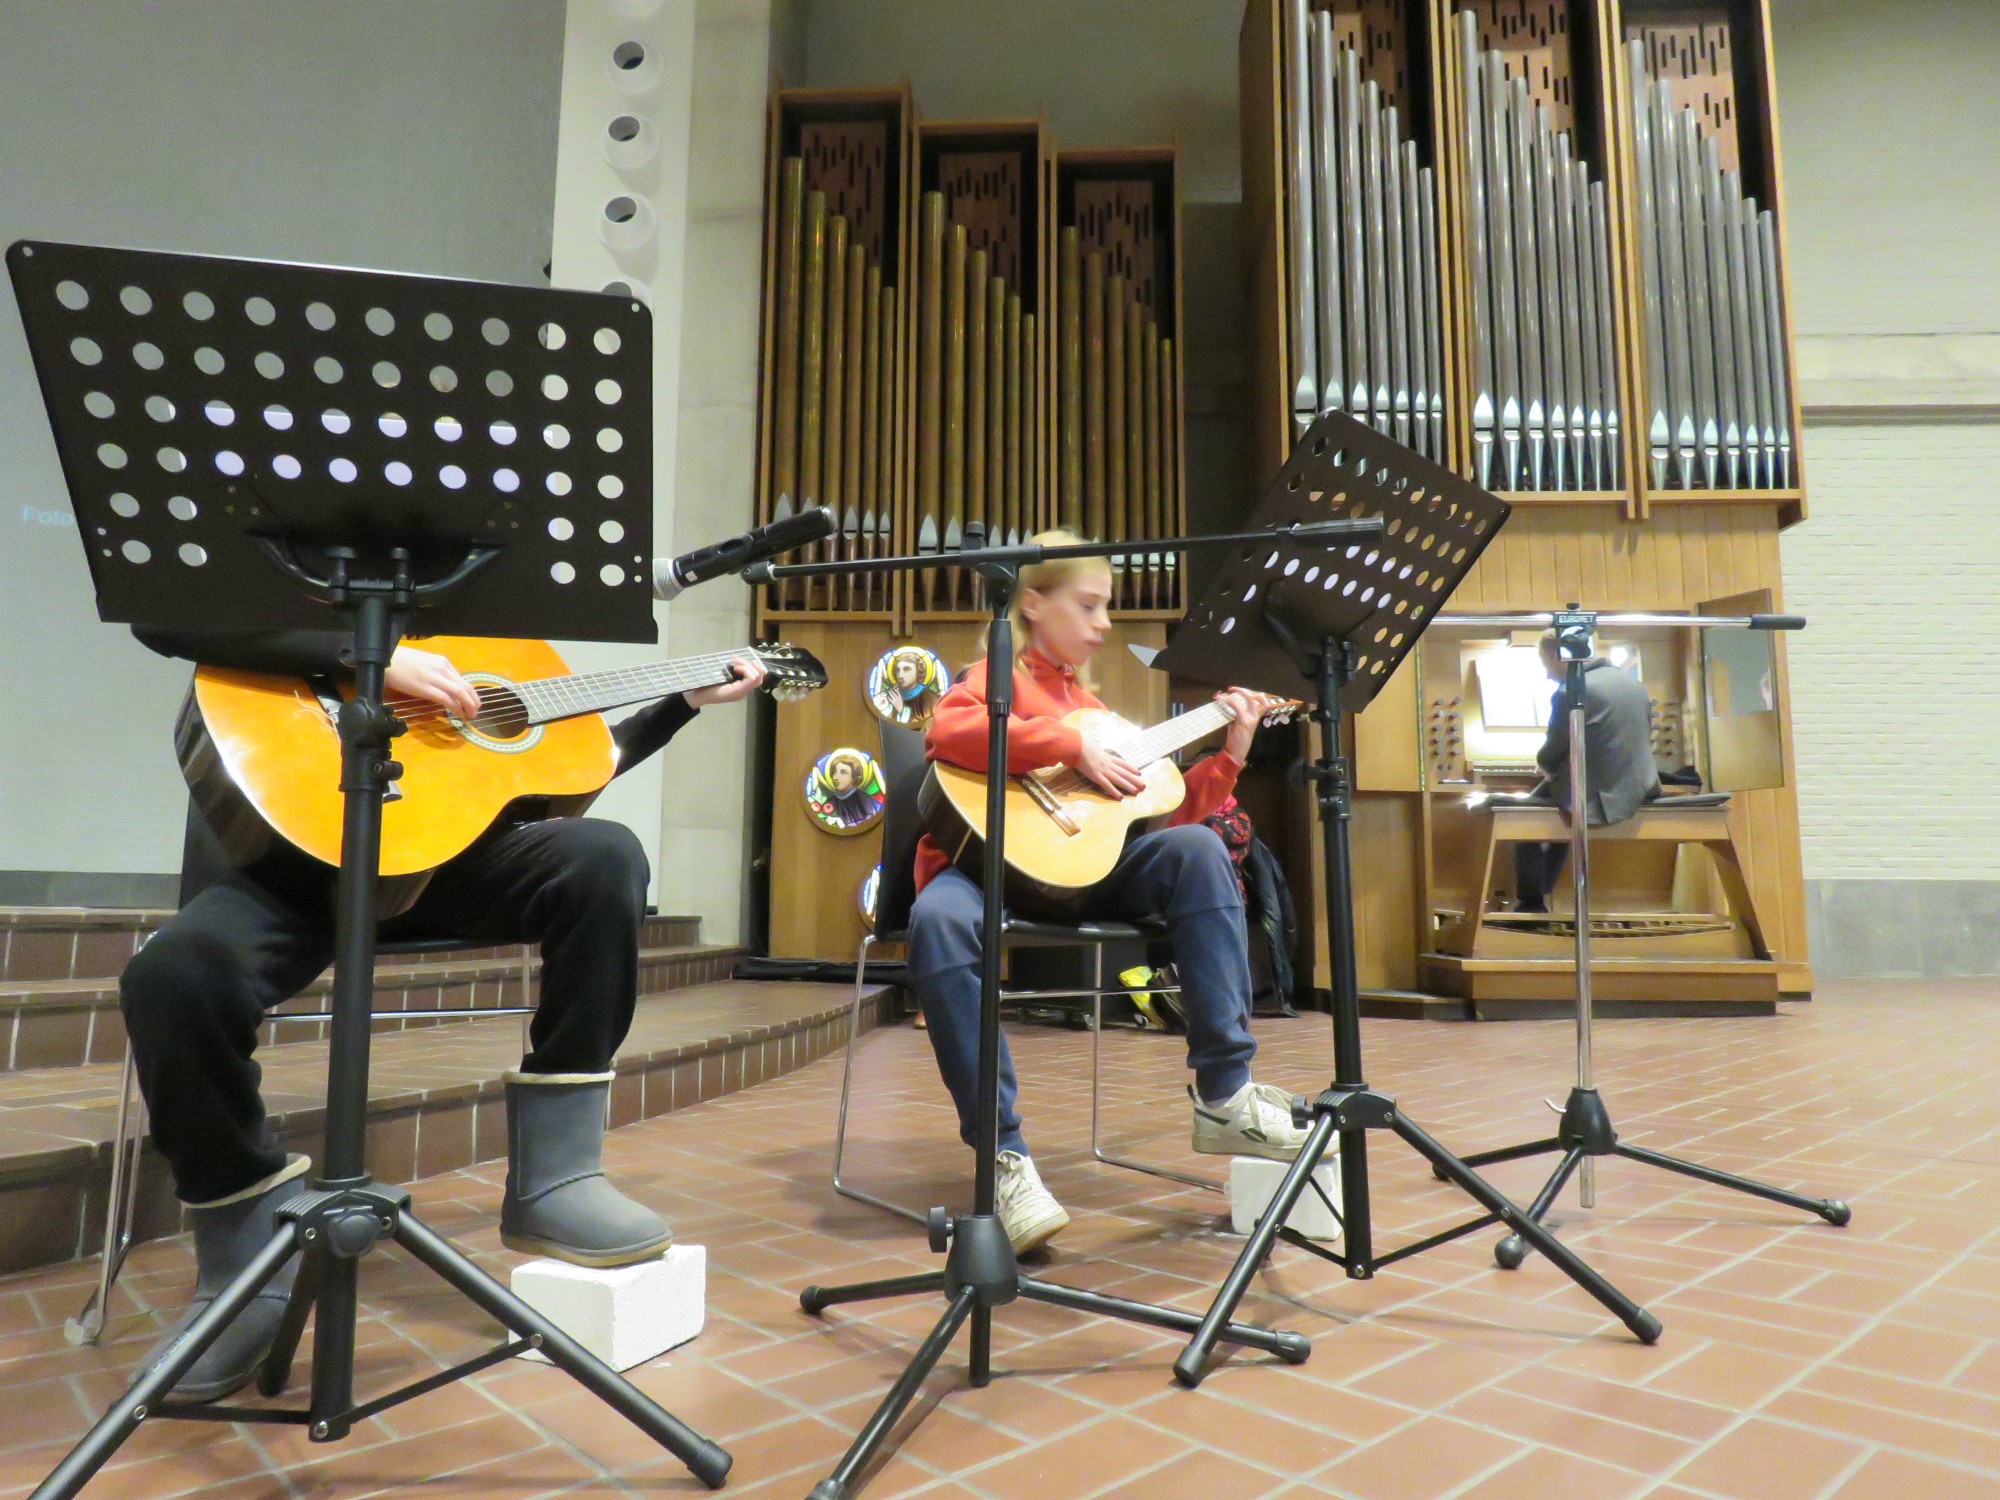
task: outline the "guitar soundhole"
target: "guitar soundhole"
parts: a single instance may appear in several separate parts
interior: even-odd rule
[[[489,738],[503,740],[518,738],[530,729],[526,705],[518,694],[507,688],[494,685],[480,685],[479,690],[482,706],[478,716],[469,722],[469,727]]]
[[[506,753],[517,753],[532,748],[542,738],[543,726],[532,722],[527,704],[512,684],[501,678],[486,673],[466,673],[466,680],[475,687],[481,699],[481,712],[471,720],[452,717],[451,724],[465,739],[486,749]]]

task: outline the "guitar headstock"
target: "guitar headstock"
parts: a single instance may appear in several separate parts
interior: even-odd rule
[[[822,663],[808,650],[786,643],[751,648],[768,671],[764,686],[779,702],[797,699],[828,685],[828,675]]]
[[[1264,727],[1272,727],[1289,723],[1295,715],[1306,707],[1301,700],[1292,699],[1273,703],[1263,716],[1261,722]]]

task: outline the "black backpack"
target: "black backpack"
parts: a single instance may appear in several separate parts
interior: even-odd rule
[[[1297,1016],[1294,999],[1296,992],[1297,920],[1293,898],[1281,864],[1269,848],[1254,835],[1250,838],[1241,866],[1244,882],[1252,984],[1252,1012],[1257,1015]]]

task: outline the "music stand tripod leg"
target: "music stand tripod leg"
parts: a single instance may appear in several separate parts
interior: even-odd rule
[[[604,1403],[679,1458],[708,1488],[721,1488],[733,1459],[720,1445],[689,1428],[461,1254],[447,1240],[407,1212],[398,1218],[394,1236],[397,1243],[436,1275],[513,1332],[519,1334]]]
[[[173,1387],[298,1249],[297,1225],[286,1224],[155,1363],[140,1372],[127,1389],[31,1495],[30,1500],[66,1500],[76,1494],[147,1418],[162,1415],[161,1405]]]

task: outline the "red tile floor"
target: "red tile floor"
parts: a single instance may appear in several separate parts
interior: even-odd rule
[[[1774,1019],[1626,1020],[1598,1026],[1599,1082],[1629,1137],[1854,1203],[1849,1229],[1621,1162],[1602,1166],[1594,1211],[1567,1197],[1557,1219],[1567,1240],[1667,1325],[1658,1347],[1642,1347],[1539,1257],[1512,1274],[1493,1267],[1488,1231],[1359,1282],[1282,1247],[1245,1302],[1247,1316],[1309,1333],[1315,1352],[1303,1368],[1237,1358],[1192,1393],[1170,1383],[1176,1340],[1120,1323],[1016,1304],[996,1316],[996,1380],[966,1390],[961,1339],[865,1488],[871,1498],[1311,1497],[1717,1497],[1721,1500],[2000,1496],[2000,1012],[2000,982],[1840,983]],[[639,1384],[736,1455],[731,1496],[799,1500],[832,1463],[938,1312],[932,1300],[874,1304],[805,1317],[795,1299],[804,1283],[899,1274],[935,1263],[909,1225],[831,1196],[826,1181],[840,1064],[836,1056],[778,1081],[616,1133],[609,1156],[616,1172],[710,1252],[708,1327],[699,1340],[635,1374]],[[699,1492],[693,1479],[556,1371],[516,1363],[392,1411],[331,1448],[309,1445],[297,1430],[156,1423],[144,1429],[85,1495],[260,1497],[670,1495]],[[1029,1027],[1014,1034],[1030,1134],[1051,1185],[1077,1215],[1040,1275],[1198,1309],[1233,1255],[1216,1198],[1088,1162],[1085,1034]],[[189,1252],[180,1240],[137,1250],[102,1348],[70,1349],[60,1331],[89,1277],[81,1264],[0,1281],[0,1495],[31,1488],[111,1395],[188,1282]],[[1469,1152],[1544,1131],[1574,1059],[1566,1025],[1364,1022],[1370,1077],[1448,1144]],[[900,1026],[863,1040],[852,1178],[926,1202],[963,1200],[966,1176],[922,1035]],[[366,1265],[360,1385],[370,1392],[476,1350],[492,1333],[477,1314],[393,1252]],[[1120,1148],[1167,1162],[1187,1158],[1181,1043],[1169,1037],[1107,1033],[1109,1137]],[[1372,1145],[1379,1244],[1442,1226],[1461,1202],[1391,1139]],[[494,1226],[501,1167],[430,1178],[415,1189],[421,1211],[492,1267],[506,1269]],[[1261,1023],[1260,1076],[1306,1090],[1331,1067],[1324,1017]],[[1544,1170],[1535,1162],[1494,1169],[1503,1187],[1525,1200]]]

